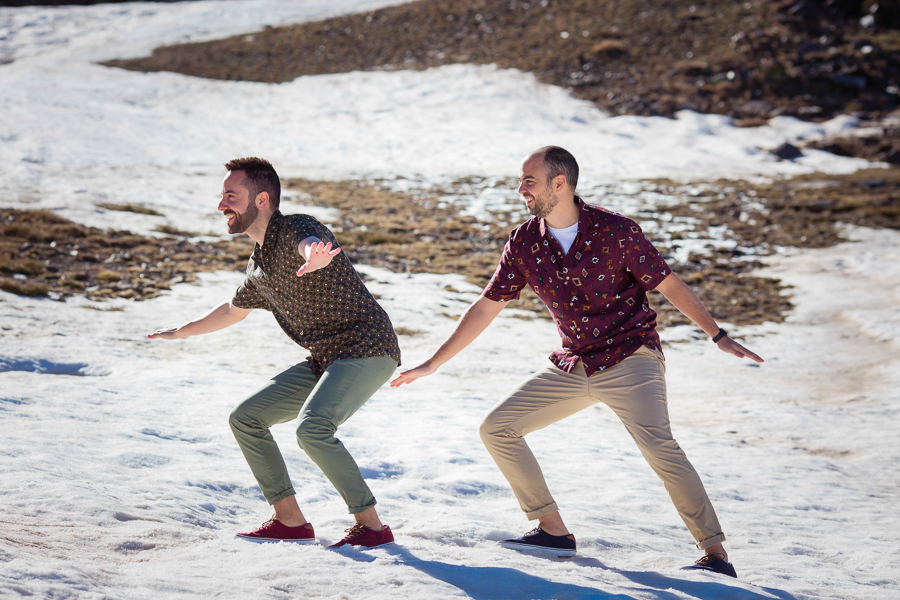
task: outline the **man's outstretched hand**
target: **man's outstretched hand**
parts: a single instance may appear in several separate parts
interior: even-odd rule
[[[179,339],[183,339],[184,335],[180,335],[181,326],[176,327],[170,327],[161,329],[147,335],[148,339],[165,339],[170,340]]]
[[[320,242],[312,244],[308,247],[308,255],[305,262],[296,273],[298,277],[328,266],[334,257],[342,251],[340,247],[331,250],[332,242],[325,243],[320,241]]]
[[[390,382],[390,387],[398,387],[404,384],[411,383],[419,378],[433,374],[437,369],[426,362],[412,369],[402,372],[400,375]]]
[[[740,358],[749,358],[758,363],[765,362],[762,358],[730,338],[726,334],[717,344],[718,348],[723,351],[734,355]]]

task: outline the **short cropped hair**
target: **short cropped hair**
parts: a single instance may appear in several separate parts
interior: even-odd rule
[[[542,155],[543,157],[546,174],[549,181],[561,174],[565,176],[567,183],[572,191],[575,192],[579,174],[579,168],[576,160],[572,154],[563,148],[556,146],[546,146],[533,152],[531,156]]]
[[[270,162],[264,159],[256,157],[235,158],[224,165],[228,171],[243,171],[246,176],[246,186],[250,194],[251,201],[255,199],[260,192],[267,192],[269,196],[269,201],[273,211],[279,209],[281,188],[280,180],[274,168]]]

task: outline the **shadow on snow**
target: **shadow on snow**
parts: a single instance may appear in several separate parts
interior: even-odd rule
[[[382,549],[388,554],[395,557],[399,563],[416,569],[432,577],[455,587],[475,600],[519,600],[523,598],[540,599],[598,599],[635,600],[635,596],[605,592],[596,588],[552,581],[508,567],[475,567],[420,559],[401,546],[393,545]],[[598,568],[621,575],[638,585],[644,592],[654,590],[655,597],[661,600],[682,600],[685,594],[699,598],[714,598],[724,600],[758,600],[762,597],[760,591],[778,600],[797,600],[794,596],[786,592],[763,588],[752,590],[718,581],[699,582],[670,577],[651,572],[624,571],[607,567],[594,558],[579,557],[574,559],[554,559],[588,568]],[[362,551],[345,553],[348,558],[362,562],[373,562],[378,558]]]

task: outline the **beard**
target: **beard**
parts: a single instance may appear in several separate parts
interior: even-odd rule
[[[244,213],[235,213],[234,221],[228,225],[228,230],[229,234],[237,234],[244,233],[255,221],[259,214],[259,210],[252,202]]]
[[[559,200],[548,185],[548,187],[542,195],[534,195],[533,197],[534,203],[527,209],[530,214],[538,218],[544,218],[551,213],[553,209],[557,206]]]

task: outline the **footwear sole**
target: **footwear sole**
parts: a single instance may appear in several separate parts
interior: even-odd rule
[[[328,546],[328,549],[337,550],[344,548],[350,547],[359,550],[368,550],[390,546],[394,544],[394,541],[390,541],[379,545],[373,546],[366,546],[349,544],[345,544],[340,546],[334,545]]]
[[[282,539],[270,538],[252,537],[236,534],[235,537],[242,540],[257,543],[273,543],[282,542],[302,544],[315,544],[316,542],[315,538],[305,539]]]
[[[499,541],[499,545],[505,548],[524,552],[535,551],[547,552],[552,553],[559,557],[574,557],[578,551],[574,549],[561,549],[534,545],[508,541]]]
[[[727,571],[719,571],[708,567],[702,566],[697,566],[689,565],[681,568],[681,570],[687,570],[708,572],[726,576],[731,577],[736,579],[737,577],[736,571],[731,572]]]

